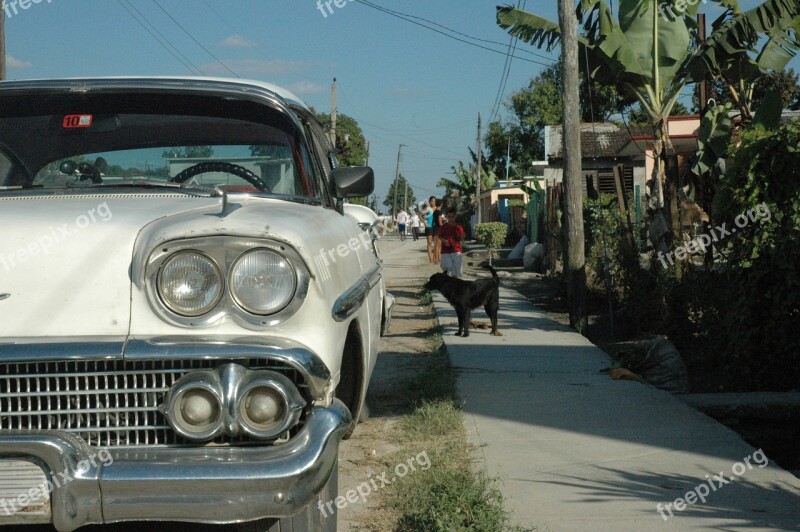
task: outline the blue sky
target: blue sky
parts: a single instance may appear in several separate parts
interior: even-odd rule
[[[157,0],[27,0],[28,9],[7,7],[6,28],[9,79],[113,75],[188,75],[201,72],[206,75],[231,76],[231,70],[243,78],[259,79],[285,86],[320,111],[330,112],[330,84],[337,77],[339,111],[358,120],[370,144],[370,164],[376,171],[376,193],[382,201],[394,176],[399,143],[405,144],[401,169],[419,198],[443,192],[434,185],[459,160],[468,160],[468,147],[474,147],[478,112],[488,124],[500,86],[509,38],[495,23],[495,2],[484,0],[372,0],[373,4],[424,19],[489,42],[480,43],[502,54],[467,45],[355,1],[338,0],[345,5],[323,15],[315,0]],[[556,56],[523,44],[518,47],[506,84],[504,97],[521,88]],[[530,0],[526,9],[557,21],[556,2]],[[142,27],[141,22],[170,42],[166,47]],[[743,8],[757,4],[753,1],[742,1]]]

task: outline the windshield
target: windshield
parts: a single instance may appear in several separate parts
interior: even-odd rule
[[[65,96],[63,101],[50,95],[28,105],[36,114],[0,117],[0,185],[7,188],[63,189],[132,186],[187,186],[218,187],[236,192],[250,192],[304,198],[320,198],[320,188],[316,168],[311,162],[305,142],[292,122],[277,111],[250,103],[213,100],[194,96],[157,98],[153,94],[122,98],[117,94],[106,98]],[[43,108],[51,107],[50,112],[42,113]],[[18,105],[11,109],[25,109]]]

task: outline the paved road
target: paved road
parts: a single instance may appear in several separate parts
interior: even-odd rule
[[[459,372],[458,385],[471,442],[477,445],[488,473],[503,480],[500,487],[517,524],[548,530],[610,530],[619,531],[716,529],[721,530],[800,530],[800,480],[772,463],[737,434],[665,392],[631,381],[613,381],[599,371],[611,364],[607,355],[580,335],[554,321],[514,291],[501,289],[500,329],[504,337],[492,337],[487,330],[475,330],[467,340],[454,336],[457,326],[456,314],[440,295],[434,300],[450,357]],[[473,319],[485,319],[482,310],[473,314]]]

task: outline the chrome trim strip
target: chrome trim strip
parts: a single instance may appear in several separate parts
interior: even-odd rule
[[[384,296],[384,314],[382,322],[381,332],[381,336],[385,336],[387,334],[391,324],[392,314],[396,301],[393,295],[387,292]]]
[[[340,322],[348,318],[358,311],[369,292],[381,279],[381,264],[379,263],[373,267],[370,271],[361,277],[356,283],[337,298],[332,309],[332,316],[335,321]]]
[[[134,338],[127,342],[124,353],[125,359],[131,361],[177,359],[183,360],[200,359],[240,360],[252,358],[263,358],[277,361],[292,367],[301,373],[309,387],[313,400],[318,401],[325,399],[331,380],[331,374],[329,369],[321,359],[308,348],[301,344],[281,338],[239,337],[220,336],[208,337],[182,336]]]
[[[10,338],[0,339],[0,362],[5,363],[25,362],[30,363],[53,361],[82,361],[105,360],[118,360],[123,358],[124,339],[103,340],[86,338],[82,341],[77,341],[74,337],[70,339],[48,338],[44,342],[42,338]]]
[[[70,532],[84,525],[136,520],[179,521],[211,523],[232,523],[269,517],[281,517],[293,515],[312,500],[327,482],[337,458],[339,441],[353,420],[341,401],[335,400],[330,407],[314,407],[305,426],[288,442],[280,445],[249,448],[196,447],[177,449],[113,450],[107,451],[112,460],[98,461],[96,452],[74,436],[63,432],[22,432],[0,431],[0,456],[36,457],[48,469],[52,477],[62,473],[71,477],[71,481],[55,485],[51,495],[53,524],[59,531]]]

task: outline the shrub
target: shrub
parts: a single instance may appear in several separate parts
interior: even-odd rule
[[[768,131],[759,127],[743,132],[740,145],[729,151],[734,154],[732,166],[720,182],[717,220],[734,226],[736,232],[726,241],[727,265],[722,271],[726,294],[724,308],[718,309],[722,316],[724,348],[720,356],[731,381],[739,388],[784,390],[795,389],[800,381],[800,328],[796,325],[800,317],[800,149],[800,124],[792,122]],[[737,217],[752,212],[759,213],[742,226],[736,223]]]
[[[501,222],[490,222],[476,225],[476,240],[480,243],[486,246],[489,250],[489,260],[491,265],[493,256],[495,250],[500,248],[505,242],[508,232],[508,225]]]

